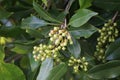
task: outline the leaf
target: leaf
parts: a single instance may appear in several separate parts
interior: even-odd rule
[[[4,47],[0,45],[0,62],[3,61],[4,57],[5,57],[4,48]]]
[[[111,43],[109,47],[107,49],[105,53],[105,56],[107,60],[120,59],[120,38],[118,39],[113,43]]]
[[[91,6],[93,4],[91,4],[93,0],[79,0],[79,4],[81,9],[83,8],[87,8]]]
[[[97,15],[97,13],[89,10],[87,9],[80,9],[77,11],[78,12],[74,14],[70,20],[69,25],[71,25],[73,27],[79,27],[83,25],[92,17],[96,15]]]
[[[80,56],[81,50],[80,43],[79,45],[78,41],[73,38],[72,37],[73,43],[72,45],[68,45],[68,47],[67,47],[70,53],[76,58],[78,58]]]
[[[0,80],[25,80],[25,77],[22,71],[16,66],[12,64],[5,63],[1,62],[3,63],[0,62]]]
[[[47,78],[50,74],[51,69],[52,71],[53,65],[53,60],[49,58],[48,58],[44,61],[43,61],[38,75],[37,78],[37,80],[49,80]]]
[[[34,60],[32,53],[29,53],[28,55],[30,63],[30,65],[32,72],[36,70],[38,67],[39,66],[39,62]]]
[[[95,0],[94,3],[94,5],[100,8],[107,10],[120,10],[120,0]]]
[[[4,19],[7,18],[13,14],[8,12],[7,11],[0,7],[0,19]]]
[[[40,16],[41,17],[46,20],[52,22],[61,23],[61,22],[52,17],[51,16],[50,14],[43,9],[40,5],[35,2],[33,2],[33,7]]]
[[[46,79],[49,80],[60,80],[61,77],[66,73],[67,69],[67,65],[63,63],[62,63],[58,65],[53,68],[50,72],[50,74],[48,78]]]
[[[15,47],[11,49],[11,51],[16,52],[18,54],[26,54],[30,52],[31,51],[31,47],[30,46],[26,46],[17,44],[15,44]]]
[[[120,60],[113,60],[115,61],[111,61],[107,63],[98,65],[93,67],[93,68],[88,71],[89,77],[95,79],[101,79],[110,78],[114,78],[120,75],[120,70],[119,72],[120,68]]]
[[[29,17],[23,20],[22,23],[22,28],[29,29],[27,28],[32,29],[36,29],[40,27],[48,25],[49,24],[45,21],[40,19],[35,16],[30,16],[32,17]]]
[[[97,28],[90,24],[86,24],[84,25],[79,28],[73,28],[68,31],[70,32],[72,36],[75,36],[73,37],[80,39],[78,38],[83,37],[87,38],[91,36],[91,35],[97,31]]]

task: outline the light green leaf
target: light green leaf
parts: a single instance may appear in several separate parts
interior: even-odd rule
[[[26,28],[25,29],[27,28],[32,29],[36,29],[40,27],[48,25],[48,23],[43,20],[40,19],[34,16],[30,16],[32,17],[29,17],[23,20],[22,23],[22,28]]]
[[[11,51],[16,52],[18,54],[26,54],[30,52],[31,51],[31,47],[30,46],[26,46],[18,44],[15,44],[15,47],[11,49]]]
[[[97,31],[97,28],[90,24],[86,24],[78,28],[72,28],[68,31],[70,32],[72,36],[75,36],[73,37],[80,39],[78,38],[83,37],[87,38],[91,36],[91,35]]]
[[[46,79],[49,80],[60,80],[61,77],[66,73],[67,69],[67,65],[63,63],[62,63],[58,65],[53,68],[50,72],[50,74],[48,78]]]
[[[71,25],[73,27],[79,27],[83,25],[92,17],[96,15],[97,15],[97,13],[89,10],[87,9],[80,9],[77,11],[78,12],[74,14],[70,20],[69,25]]]
[[[115,61],[111,61],[107,63],[98,65],[93,67],[93,68],[88,71],[89,77],[95,79],[101,79],[110,78],[114,78],[120,75],[120,60],[113,60]]]
[[[47,78],[50,74],[51,69],[52,71],[53,65],[53,60],[49,58],[46,59],[46,60],[42,62],[41,67],[39,73],[37,77],[37,80],[49,80]]]
[[[93,0],[79,0],[79,4],[81,9],[83,8],[87,8],[91,6],[93,4],[91,4]]]
[[[25,77],[22,71],[16,66],[15,65],[6,63],[0,62],[0,80],[25,80]]]
[[[4,46],[0,45],[0,62],[2,62],[5,56],[4,50]]]
[[[52,17],[51,16],[50,14],[43,9],[40,5],[35,2],[33,2],[33,8],[37,11],[35,12],[39,13],[40,17],[41,17],[46,20],[52,22],[61,23],[61,22]]]
[[[107,10],[120,10],[120,0],[94,0],[94,5],[100,8]]]
[[[105,56],[107,60],[120,59],[120,38],[118,39],[113,43],[111,43],[109,47],[107,49],[105,53]]]
[[[73,44],[67,46],[68,49],[71,54],[76,58],[78,58],[79,57],[81,52],[81,48],[79,43],[76,39],[72,38],[73,42]]]

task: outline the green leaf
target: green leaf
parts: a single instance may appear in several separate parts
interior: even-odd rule
[[[110,78],[114,78],[120,75],[120,70],[119,72],[120,68],[120,60],[113,60],[115,61],[111,61],[107,63],[98,65],[93,67],[93,68],[88,71],[89,77],[95,79],[101,79]]]
[[[74,14],[70,20],[69,25],[71,25],[73,27],[79,27],[83,25],[92,17],[96,15],[97,15],[97,13],[89,10],[87,9],[80,9],[77,11],[78,12]]]
[[[32,29],[36,29],[40,27],[48,25],[48,23],[43,20],[40,19],[34,16],[30,16],[32,17],[29,17],[23,20],[22,23],[22,28],[26,28],[25,29],[27,28]]]
[[[1,46],[0,44],[0,62],[3,61],[3,60],[5,56],[4,50],[4,46]]]
[[[43,61],[38,75],[37,78],[37,80],[49,80],[47,78],[50,74],[51,69],[52,71],[53,65],[53,60],[49,58],[48,58],[44,61]]]
[[[91,6],[93,4],[91,4],[93,0],[79,0],[79,4],[81,9],[83,8],[87,8]]]
[[[30,65],[32,72],[36,70],[38,67],[39,66],[39,62],[34,60],[32,53],[29,53],[28,55],[30,63]]]
[[[53,68],[50,72],[50,74],[48,78],[46,79],[49,80],[60,80],[61,77],[66,73],[67,69],[67,65],[63,63],[62,63],[58,65]]]
[[[0,62],[0,80],[25,80],[25,77],[22,71],[16,66],[12,64],[5,63],[1,62],[3,63]]]
[[[11,51],[16,52],[18,54],[26,54],[30,52],[31,51],[31,47],[30,46],[26,46],[18,44],[15,44],[15,47],[11,49]]]
[[[61,22],[52,17],[51,16],[50,14],[43,9],[40,5],[35,2],[33,2],[33,8],[37,11],[35,12],[39,13],[40,17],[41,17],[46,20],[52,22],[61,23]]]
[[[79,57],[81,52],[81,48],[79,43],[76,39],[72,38],[73,42],[73,44],[72,45],[68,45],[67,47],[69,51],[74,57],[78,58]]]
[[[120,10],[120,0],[95,0],[94,3],[94,5],[100,8],[107,10]]]
[[[118,39],[113,43],[111,44],[110,45],[107,49],[105,53],[105,56],[107,60],[120,59],[120,38]]]
[[[87,38],[91,36],[91,35],[97,31],[97,28],[90,24],[86,24],[84,25],[79,28],[72,28],[68,31],[70,32],[72,36],[75,36],[73,37],[80,39],[78,38],[83,37]]]
[[[8,12],[7,11],[0,7],[0,19],[4,19],[7,18],[13,14]]]
[[[47,7],[47,0],[42,0],[42,1]]]

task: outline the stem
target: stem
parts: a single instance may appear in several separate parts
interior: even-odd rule
[[[112,24],[114,22],[119,12],[117,11],[113,17],[112,20]]]

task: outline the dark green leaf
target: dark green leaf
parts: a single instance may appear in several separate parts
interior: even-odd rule
[[[93,68],[88,71],[89,77],[95,79],[101,79],[110,78],[114,78],[120,75],[120,61],[118,60],[114,60],[116,61],[111,61],[107,63],[98,65],[93,67]]]
[[[46,79],[49,80],[60,80],[61,77],[66,73],[67,69],[67,65],[63,63],[62,63],[58,65],[53,68],[50,72],[50,74],[48,78]]]
[[[5,63],[1,62],[3,63],[0,62],[0,80],[25,80],[25,77],[22,71],[16,66],[12,64]]]
[[[73,27],[79,27],[86,23],[90,18],[96,15],[97,15],[97,13],[89,10],[87,9],[80,9],[77,11],[78,12],[74,14],[70,20],[69,25],[71,25]]]
[[[107,10],[120,10],[120,0],[95,0],[94,3],[94,5],[100,8]]]
[[[81,9],[83,8],[87,8],[91,6],[93,4],[91,4],[93,0],[79,0],[79,4]]]
[[[87,38],[91,36],[91,35],[97,31],[97,28],[90,24],[86,24],[84,25],[79,28],[74,28],[70,29],[70,31],[68,32],[70,32],[72,36],[75,36],[73,37],[80,39],[78,38],[83,37]]]
[[[73,38],[72,37],[73,43],[72,45],[68,45],[68,49],[71,54],[75,57],[78,58],[79,57],[81,52],[81,48],[79,42]]]
[[[34,60],[32,53],[29,53],[28,55],[29,59],[32,72],[36,70],[38,68],[39,64],[39,62]]]
[[[53,65],[53,60],[49,58],[48,58],[44,61],[43,61],[38,75],[36,80],[49,80],[47,78],[50,74],[51,69],[52,71]]]
[[[48,23],[43,20],[40,19],[34,16],[30,16],[32,17],[29,17],[23,20],[22,23],[22,28],[26,28],[25,29],[27,28],[32,29],[36,29],[40,27],[48,25]]]
[[[120,38],[118,39],[113,43],[111,44],[110,45],[106,51],[105,56],[107,60],[118,59],[120,59]]]
[[[17,44],[15,44],[15,47],[11,49],[11,51],[16,52],[18,54],[26,54],[30,52],[31,51],[31,47],[30,46],[26,46]]]
[[[7,12],[7,11],[0,7],[0,19],[4,19],[9,17],[9,15],[10,17],[12,13]]]
[[[40,5],[35,2],[33,2],[33,6],[37,13],[39,13],[40,17],[41,17],[46,20],[52,22],[61,23],[61,22],[52,17],[51,16],[50,14],[43,9]]]

